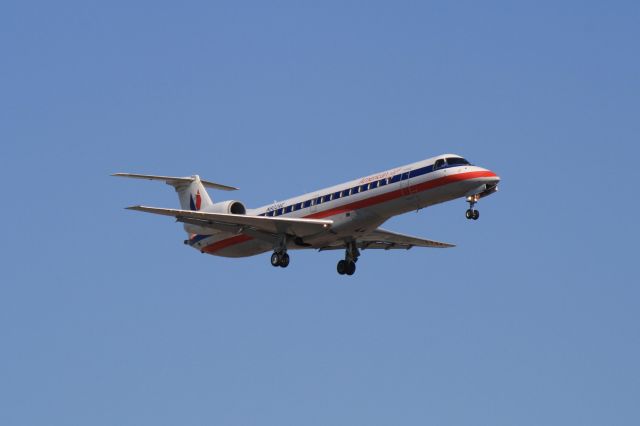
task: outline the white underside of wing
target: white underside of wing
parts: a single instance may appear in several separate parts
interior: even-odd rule
[[[189,223],[208,228],[227,232],[233,227],[237,227],[236,232],[241,233],[246,228],[251,230],[273,234],[286,234],[301,237],[318,234],[331,228],[333,221],[329,220],[273,217],[254,216],[203,212],[177,209],[171,209],[142,206],[133,206],[126,209],[174,217],[179,221],[183,219]]]

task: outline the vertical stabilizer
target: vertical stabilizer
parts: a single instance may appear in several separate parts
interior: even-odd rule
[[[166,182],[175,187],[175,189],[178,194],[181,208],[184,210],[192,210],[196,211],[205,210],[213,204],[212,200],[207,192],[198,175],[193,175],[191,182],[181,182],[177,184],[173,182]]]

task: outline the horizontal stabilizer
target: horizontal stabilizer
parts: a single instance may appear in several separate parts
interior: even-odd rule
[[[204,180],[201,179],[196,175],[188,177],[174,177],[168,176],[150,175],[127,173],[115,173],[111,176],[132,178],[136,179],[153,180],[163,181],[166,183],[175,187],[182,185],[189,184],[199,178],[203,186],[210,188],[227,191],[231,191],[238,190],[238,188]]]

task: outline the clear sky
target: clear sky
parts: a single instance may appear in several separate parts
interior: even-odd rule
[[[638,137],[640,133],[640,7],[637,1],[210,2],[5,1],[0,4],[0,175],[3,185],[0,285],[0,425],[520,425],[640,425],[640,331],[638,275]],[[479,202],[480,221],[466,221],[464,200],[391,219],[385,228],[458,244],[454,250],[365,251],[352,278],[338,276],[334,267],[342,253],[293,252],[288,270],[271,268],[268,254],[242,260],[204,256],[182,244],[184,233],[171,219],[122,210],[129,204],[177,207],[176,194],[165,184],[114,179],[108,174],[121,171],[175,175],[194,175],[242,188],[232,196],[253,207],[446,152],[455,152],[502,175],[501,192]],[[218,201],[230,194],[211,192]]]

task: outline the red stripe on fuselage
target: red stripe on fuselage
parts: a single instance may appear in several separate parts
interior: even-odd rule
[[[207,246],[201,250],[206,253],[210,253],[210,254],[228,247],[234,245],[242,243],[253,239],[252,237],[245,235],[239,235],[223,240],[222,240]]]
[[[396,199],[405,196],[414,195],[421,192],[452,183],[484,177],[497,177],[496,174],[490,171],[476,171],[446,176],[428,181],[404,188],[399,189],[362,200],[305,216],[302,218],[318,219],[353,211]],[[239,244],[254,239],[246,235],[239,235],[223,240],[219,241],[203,248],[202,251],[210,254],[233,245]]]
[[[470,172],[447,176],[435,179],[404,188],[399,189],[355,202],[309,215],[304,217],[315,219],[323,218],[364,208],[374,205],[389,201],[405,196],[413,195],[431,189],[448,184],[477,178],[484,177],[497,177],[495,173],[488,171],[478,171],[476,172]]]

